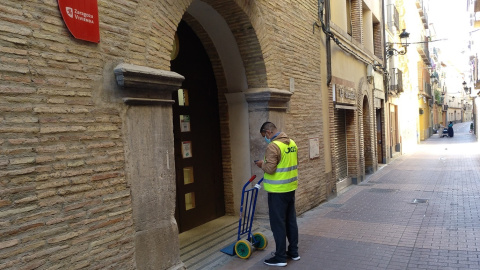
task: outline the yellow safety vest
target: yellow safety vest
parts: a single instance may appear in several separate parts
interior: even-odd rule
[[[268,192],[279,193],[283,193],[292,191],[297,189],[298,185],[298,169],[297,150],[297,146],[293,140],[290,140],[289,145],[278,141],[272,141],[281,149],[281,158],[280,162],[277,166],[276,172],[273,174],[264,173],[264,189]]]

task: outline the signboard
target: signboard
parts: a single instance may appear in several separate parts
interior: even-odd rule
[[[75,38],[92,42],[99,43],[100,39],[99,26],[98,9],[97,0],[58,0],[59,8],[65,23],[70,32]]]
[[[357,96],[356,95],[356,91],[354,88],[343,86],[344,85],[335,84],[333,88],[334,94],[334,101],[336,101],[336,103],[346,104],[355,105],[356,103]]]
[[[309,141],[309,153],[310,159],[312,159],[320,157],[319,148],[319,139],[318,137],[316,138],[310,138]]]

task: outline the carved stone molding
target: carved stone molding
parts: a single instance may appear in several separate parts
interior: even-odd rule
[[[250,111],[268,111],[272,110],[279,111],[286,111],[288,107],[288,103],[293,93],[289,91],[285,90],[281,90],[272,88],[250,88],[245,93],[246,100],[248,103]]]
[[[130,64],[123,63],[118,65],[114,68],[114,72],[118,86],[122,87],[121,94],[124,102],[129,105],[157,105],[166,104],[170,105],[174,102],[171,98],[172,92],[178,90],[185,78],[181,75],[175,72],[162,70]]]

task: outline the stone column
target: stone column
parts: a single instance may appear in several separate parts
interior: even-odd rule
[[[126,177],[131,189],[132,208],[135,236],[135,257],[137,269],[183,269],[184,266],[180,259],[177,222],[174,217],[175,209],[176,184],[175,177],[173,124],[172,115],[172,92],[179,89],[185,77],[173,72],[126,64],[119,64],[114,70],[118,85],[122,87],[119,94],[128,106],[124,124],[126,167]]]
[[[285,115],[288,108],[288,103],[292,94],[290,91],[270,88],[253,88],[247,90],[245,93],[246,101],[248,102],[249,124],[250,150],[250,161],[253,165],[254,160],[263,159],[265,150],[267,145],[264,141],[260,134],[260,127],[264,122],[269,121],[275,124],[279,130],[283,131],[285,124]],[[256,213],[263,215],[268,215],[268,208],[266,192],[260,192],[259,195],[256,207]],[[256,174],[258,181],[263,175],[263,171],[256,166],[252,166],[252,174]]]

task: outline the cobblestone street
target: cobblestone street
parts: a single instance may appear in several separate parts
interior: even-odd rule
[[[469,132],[469,122],[454,125],[455,134],[454,138],[440,137],[438,133],[420,144],[415,152],[403,155],[390,164],[385,166],[359,185],[350,187],[335,198],[306,213],[299,217],[300,245],[301,261],[289,260],[286,268],[295,269],[463,269],[480,269],[480,151],[474,135]],[[269,269],[262,261],[269,257],[275,246],[273,237],[269,236],[270,243],[266,251],[255,251],[247,261],[234,257],[223,264],[219,269]]]

